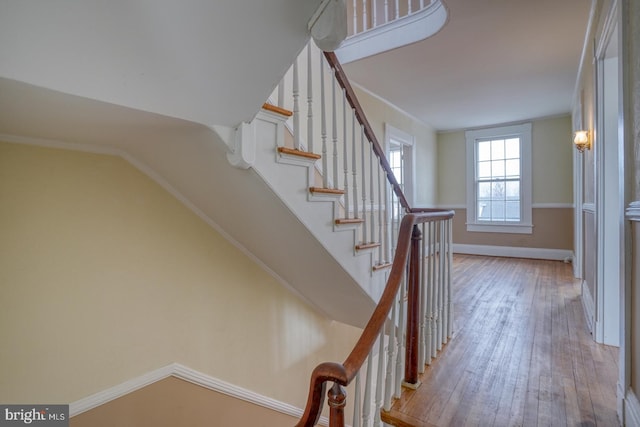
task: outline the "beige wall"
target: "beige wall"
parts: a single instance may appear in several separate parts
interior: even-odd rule
[[[438,163],[436,135],[435,130],[428,125],[420,122],[387,103],[365,91],[355,88],[356,94],[381,145],[385,143],[385,122],[415,137],[415,192],[414,207],[433,207],[437,202],[437,183]]]
[[[438,134],[437,154],[438,164],[438,205],[442,207],[456,207],[456,214],[454,221],[454,243],[467,244],[559,249],[571,249],[573,245],[573,208],[567,207],[573,203],[571,124],[570,115],[543,119],[532,120],[532,140],[533,220],[534,227],[533,234],[527,235],[500,233],[466,232],[466,209],[460,207],[466,205],[466,140],[464,131],[444,132]],[[549,209],[545,204],[559,205]]]
[[[70,419],[70,427],[175,427],[179,426],[200,427],[214,426],[223,427],[252,426],[257,427],[277,427],[293,425],[298,421],[293,417],[215,392],[174,377],[169,377]]]
[[[305,404],[309,374],[319,361],[342,361],[359,335],[359,330],[321,317],[145,175],[118,157],[12,144],[0,143],[0,293],[2,300],[0,318],[0,401],[6,403],[43,402],[72,402],[142,374],[174,362],[272,398],[301,407]]]

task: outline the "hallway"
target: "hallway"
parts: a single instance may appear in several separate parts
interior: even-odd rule
[[[391,412],[401,418],[406,426],[616,426],[616,385],[618,373],[618,348],[595,344],[587,328],[580,297],[579,282],[572,277],[571,265],[556,261],[499,258],[456,255],[454,261],[455,332],[452,339],[422,377],[423,385],[416,391],[405,391],[402,398],[396,402]]]

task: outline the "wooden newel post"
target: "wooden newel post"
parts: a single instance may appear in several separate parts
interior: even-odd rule
[[[335,383],[328,393],[328,404],[330,408],[329,423],[329,427],[345,427],[344,418],[344,408],[346,404],[346,391],[340,384]]]
[[[418,386],[418,363],[419,341],[420,305],[420,273],[421,261],[420,251],[422,236],[418,225],[414,225],[411,240],[411,249],[409,261],[408,278],[408,296],[407,319],[405,367],[405,372],[404,385],[414,388]]]

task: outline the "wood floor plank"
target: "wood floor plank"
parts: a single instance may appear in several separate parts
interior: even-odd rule
[[[523,426],[618,426],[615,395],[618,369],[618,349],[594,343],[586,324],[578,282],[573,279],[570,265],[554,261],[515,259],[454,255],[453,286],[455,334],[421,377],[422,385],[418,390],[404,393],[385,417],[387,423],[400,426],[491,426],[500,427]]]

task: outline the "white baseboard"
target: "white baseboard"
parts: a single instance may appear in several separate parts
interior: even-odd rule
[[[640,403],[637,398],[633,391],[628,390],[626,394],[624,406],[624,410],[625,426],[632,427],[640,427]]]
[[[457,244],[454,242],[453,247],[454,253],[505,257],[526,258],[564,261],[572,258],[574,253],[570,250],[558,249],[532,248],[522,247],[495,246],[485,245]]]
[[[168,377],[172,376],[211,390],[281,413],[298,418],[302,416],[304,410],[294,406],[262,395],[202,373],[177,363],[173,363],[122,383],[110,388],[74,402],[70,404],[69,412],[71,417],[78,415]],[[325,416],[320,418],[319,425],[328,426],[328,420]]]

